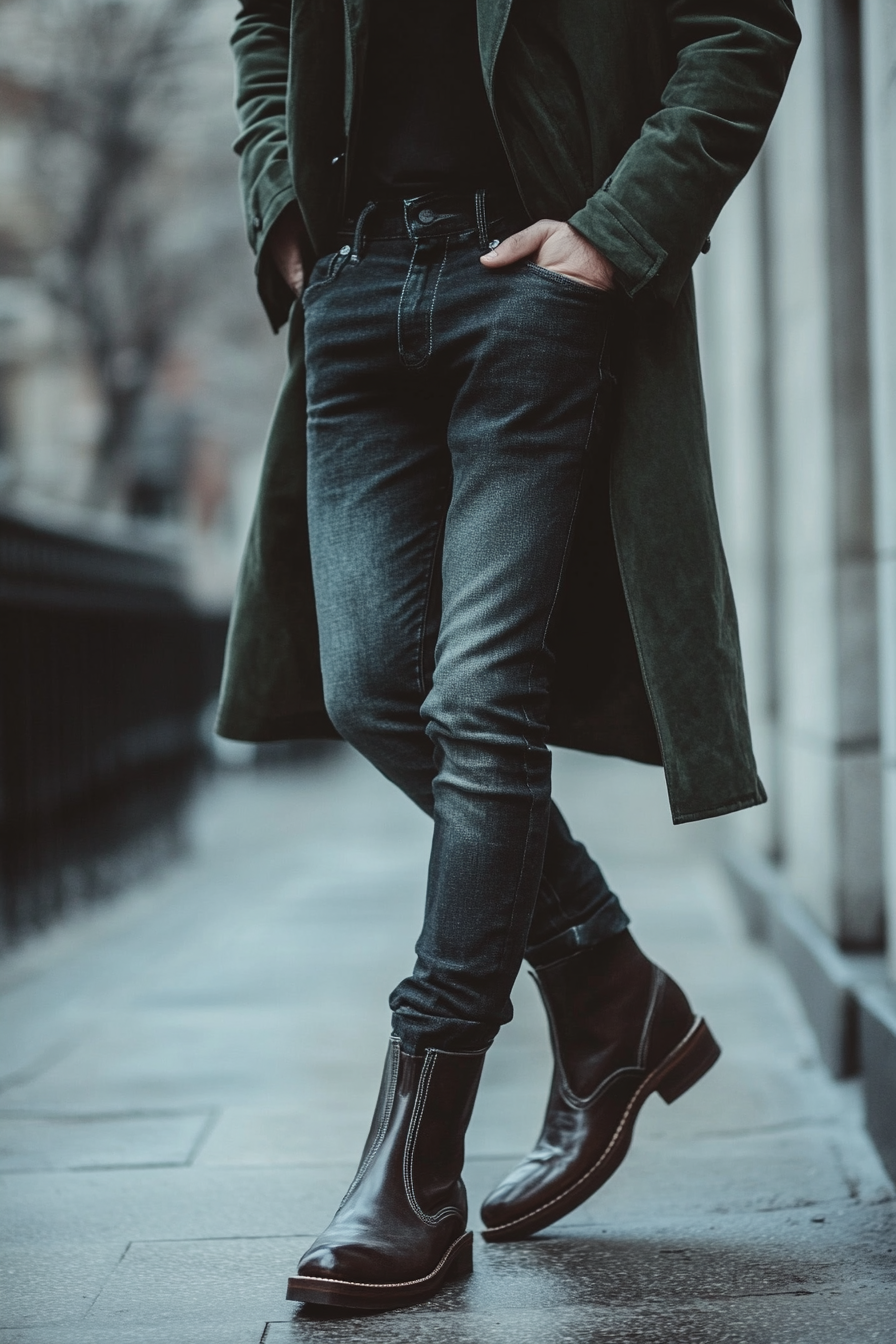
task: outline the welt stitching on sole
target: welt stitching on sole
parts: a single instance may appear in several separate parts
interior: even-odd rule
[[[565,1199],[574,1191],[594,1175],[612,1152],[623,1132],[632,1109],[646,1089],[652,1090],[652,1083],[667,1071],[675,1061],[675,1057],[686,1050],[692,1038],[704,1023],[703,1017],[696,1019],[686,1036],[664,1061],[649,1075],[636,1090],[606,1147],[596,1162],[570,1186],[539,1207],[506,1223],[486,1227],[485,1232],[499,1232],[537,1218],[546,1210]]]
[[[426,1283],[435,1278],[459,1247],[471,1234],[466,1232],[453,1243],[435,1268],[430,1274],[414,1280],[384,1284],[378,1284],[320,1277],[307,1275],[295,1276],[290,1279],[290,1284],[301,1285],[303,1282],[316,1285],[331,1285],[337,1287],[353,1287],[377,1291],[383,1291],[415,1286]]]

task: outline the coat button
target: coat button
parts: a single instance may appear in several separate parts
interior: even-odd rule
[[[420,222],[424,224],[430,224],[435,220],[436,216],[434,211],[428,208],[424,208],[419,211],[418,217]]]

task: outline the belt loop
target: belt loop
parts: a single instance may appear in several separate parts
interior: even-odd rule
[[[364,237],[363,230],[365,222],[372,212],[376,210],[378,204],[374,201],[369,201],[360,212],[357,221],[349,260],[354,263],[360,262],[362,249],[364,245]]]
[[[476,222],[479,234],[479,247],[484,253],[488,246],[487,216],[484,190],[475,192],[475,208]]]

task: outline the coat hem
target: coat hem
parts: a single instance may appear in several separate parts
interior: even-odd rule
[[[765,789],[761,788],[747,795],[743,795],[712,808],[683,813],[673,810],[672,815],[673,824],[678,825],[725,815],[764,804],[767,800]]]
[[[259,743],[293,740],[326,739],[331,740],[341,738],[324,711],[308,711],[275,719],[255,720],[225,713],[218,716],[214,733],[228,740]]]

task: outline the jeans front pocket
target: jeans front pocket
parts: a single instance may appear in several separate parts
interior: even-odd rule
[[[598,296],[603,298],[613,294],[613,290],[603,289],[569,277],[561,273],[539,265],[533,262],[528,261],[524,264],[530,272],[543,277],[571,292],[578,292],[588,297]]]

